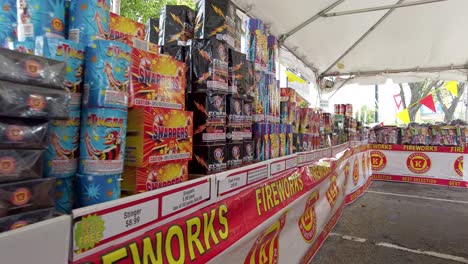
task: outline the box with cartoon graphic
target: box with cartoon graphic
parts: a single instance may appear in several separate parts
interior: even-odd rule
[[[43,169],[43,164],[44,150],[22,150],[2,149],[0,152],[0,183],[30,179],[37,179],[42,177]]]
[[[203,145],[204,143],[221,142],[225,142],[226,138],[226,94],[220,93],[213,93],[195,93],[189,94],[189,101],[188,109],[194,112],[194,145]]]
[[[227,148],[226,144],[213,144],[209,145],[200,145],[194,146],[193,159],[189,163],[189,174],[198,174],[207,175],[224,171],[227,169]]]
[[[17,0],[18,31],[17,33],[19,41],[30,40],[34,40],[35,37],[40,36],[46,36],[65,39],[65,0],[50,0],[46,1],[32,0]]]
[[[4,118],[0,118],[0,148],[17,149],[45,149],[48,145],[47,135],[48,131],[48,122],[43,120],[22,119]]]
[[[68,36],[70,40],[81,43],[88,46],[93,40],[100,39],[105,39],[108,37],[109,33],[110,0],[96,0],[92,1],[88,0],[73,0],[70,4],[69,31]]]
[[[176,5],[166,5],[161,11],[161,15],[159,19],[160,24],[159,27],[160,31],[159,36],[159,46],[180,45],[185,46],[189,40],[193,39],[194,33],[195,11],[188,6]]]
[[[151,107],[138,107],[129,110],[129,117],[127,135],[127,146],[125,163],[127,166],[144,167],[154,163],[181,160],[189,160],[192,156],[193,118],[193,113],[185,111]]]
[[[121,188],[123,193],[130,194],[135,194],[150,191],[169,186],[184,182],[188,180],[188,161],[182,160],[166,162],[152,164],[144,168],[134,167],[130,167],[128,166],[124,168],[124,172],[122,176],[123,179]]]
[[[130,105],[135,106],[141,106],[162,107],[181,110],[185,109],[186,68],[184,63],[176,60],[169,56],[156,54],[137,49],[133,49],[132,53],[131,78],[130,83],[131,87],[130,100]]]

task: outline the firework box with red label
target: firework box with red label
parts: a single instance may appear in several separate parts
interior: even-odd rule
[[[17,149],[45,149],[48,145],[47,137],[48,129],[48,125],[47,121],[41,120],[14,119],[10,118],[0,118],[0,148]]]
[[[22,150],[2,149],[0,152],[0,183],[5,182],[17,181],[21,180],[42,178],[43,170],[43,164],[44,150]]]
[[[194,112],[194,144],[201,145],[205,143],[220,142],[225,142],[226,138],[226,94],[220,93],[210,93],[193,93],[189,95],[188,106],[189,110]]]
[[[244,151],[243,146],[243,142],[235,142],[227,144],[227,167],[228,169],[232,169],[240,167],[243,165]]]
[[[110,19],[109,23],[110,35],[109,39],[118,39],[127,35],[134,37],[140,40],[145,40],[146,32],[146,28],[144,24],[135,21],[117,14],[110,12]]]
[[[310,108],[301,108],[300,111],[300,133],[308,133],[310,129],[310,125],[313,110]]]
[[[281,123],[284,124],[293,124],[295,121],[295,117],[296,103],[290,102],[281,102],[280,105],[280,109]]]
[[[235,50],[230,48],[229,51],[229,74],[228,83],[229,81],[228,92],[231,94],[239,94],[239,90],[244,92],[247,88],[245,87],[246,83],[244,79],[245,77],[245,68],[244,63],[246,62],[246,58],[245,54],[243,54]]]
[[[55,208],[50,208],[52,209],[47,209],[28,212],[16,215],[7,216],[7,217],[0,218],[0,233],[8,231],[17,229],[31,224],[49,219],[55,217]]]
[[[248,27],[247,40],[246,39],[247,45],[247,59],[255,63],[256,69],[259,70],[266,71],[268,62],[268,36],[267,38],[268,31],[266,26],[261,20],[257,19],[250,19],[248,23]]]
[[[145,40],[151,43],[158,45],[159,43],[159,35],[160,31],[159,24],[159,19],[153,18],[151,18],[147,20],[146,27],[146,36]]]
[[[227,125],[233,127],[242,127],[244,122],[243,109],[243,104],[244,102],[242,98],[234,95],[228,95],[226,98],[227,103],[226,104],[227,121]]]
[[[43,209],[47,209],[55,206],[54,200],[55,198],[55,179],[51,178],[43,179],[24,181],[12,183],[0,184],[0,191],[1,194],[0,199],[0,217],[3,217]]]
[[[279,125],[275,124],[270,124],[268,125],[269,147],[269,155],[268,159],[272,159],[280,157],[281,143],[280,145]]]
[[[137,107],[129,110],[129,117],[127,133],[127,144],[125,164],[128,166],[145,167],[153,163],[181,160],[189,160],[192,155],[193,119],[193,114],[186,111],[152,107]]]
[[[292,88],[281,88],[280,91],[280,100],[281,102],[285,102],[296,103],[296,91]]]
[[[209,91],[226,92],[228,91],[228,50],[226,44],[214,38],[203,40],[193,40],[190,49],[190,54],[191,58],[190,69],[192,85],[191,90],[193,92],[205,92]]]
[[[162,107],[181,110],[185,108],[186,67],[184,63],[176,60],[170,56],[160,55],[133,48],[132,55],[131,74],[130,83],[131,87],[130,100],[132,106],[141,106]]]
[[[174,161],[152,164],[146,167],[141,168],[137,167],[125,167],[124,170],[121,190],[128,194],[135,194],[154,190],[187,181],[188,179],[188,161],[181,160],[177,161]]]
[[[208,175],[216,173],[225,171],[227,168],[227,144],[212,144],[210,145],[200,145],[194,146],[193,159],[189,163],[189,174],[195,174]]]
[[[173,45],[186,45],[188,41],[194,37],[195,11],[188,6],[170,5],[166,5],[161,11],[161,15],[159,20],[160,24],[159,43],[160,46]]]
[[[243,164],[246,165],[252,164],[254,160],[254,146],[252,140],[244,140],[243,145],[244,156],[243,160]]]

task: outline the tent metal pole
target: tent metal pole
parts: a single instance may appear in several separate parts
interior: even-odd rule
[[[396,8],[391,8],[393,9],[388,10],[385,15],[384,15],[368,30],[349,48],[337,59],[321,74],[322,76],[326,74],[342,59],[367,37],[370,33],[374,31],[376,27],[378,27],[395,9]],[[401,4],[404,0],[399,0],[397,4]]]
[[[468,69],[468,65],[459,65],[458,66],[454,66],[432,67],[427,67],[423,68],[419,67],[415,68],[400,69],[390,70],[382,70],[368,71],[354,72],[336,73],[324,74],[321,76],[326,77],[330,77],[353,76],[369,76],[383,74],[401,73],[410,72],[437,72],[451,70],[464,70]]]
[[[324,14],[320,15],[323,17],[331,17],[347,15],[363,13],[377,11],[385,10],[395,8],[400,8],[413,6],[420,5],[435,3],[444,1],[448,1],[446,0],[422,0],[420,1],[416,1],[409,3],[405,3],[393,5],[388,5],[376,7],[360,9],[332,13]]]
[[[282,44],[284,43],[286,39],[299,31],[317,19],[340,4],[344,2],[344,0],[338,0],[331,5],[326,8],[315,15],[311,18],[306,21],[290,31],[284,34],[279,38],[279,42]]]

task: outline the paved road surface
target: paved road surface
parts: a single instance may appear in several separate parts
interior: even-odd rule
[[[468,263],[468,190],[420,185],[382,182],[374,182],[367,193],[353,204],[345,208],[343,215],[331,234],[310,264],[403,264],[407,263],[424,264],[453,264]]]

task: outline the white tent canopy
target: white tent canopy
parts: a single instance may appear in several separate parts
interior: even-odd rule
[[[284,36],[283,48],[280,53],[280,60],[288,66],[295,68],[310,79],[311,68],[317,76],[355,76],[352,82],[377,83],[383,82],[388,78],[395,78],[401,81],[416,81],[427,78],[466,81],[468,72],[468,33],[466,28],[468,24],[468,0],[312,0],[235,0],[236,4],[250,16],[262,19],[269,27],[272,34],[280,37]],[[350,14],[342,14],[342,12],[361,10]],[[368,9],[379,9],[372,12]]]

